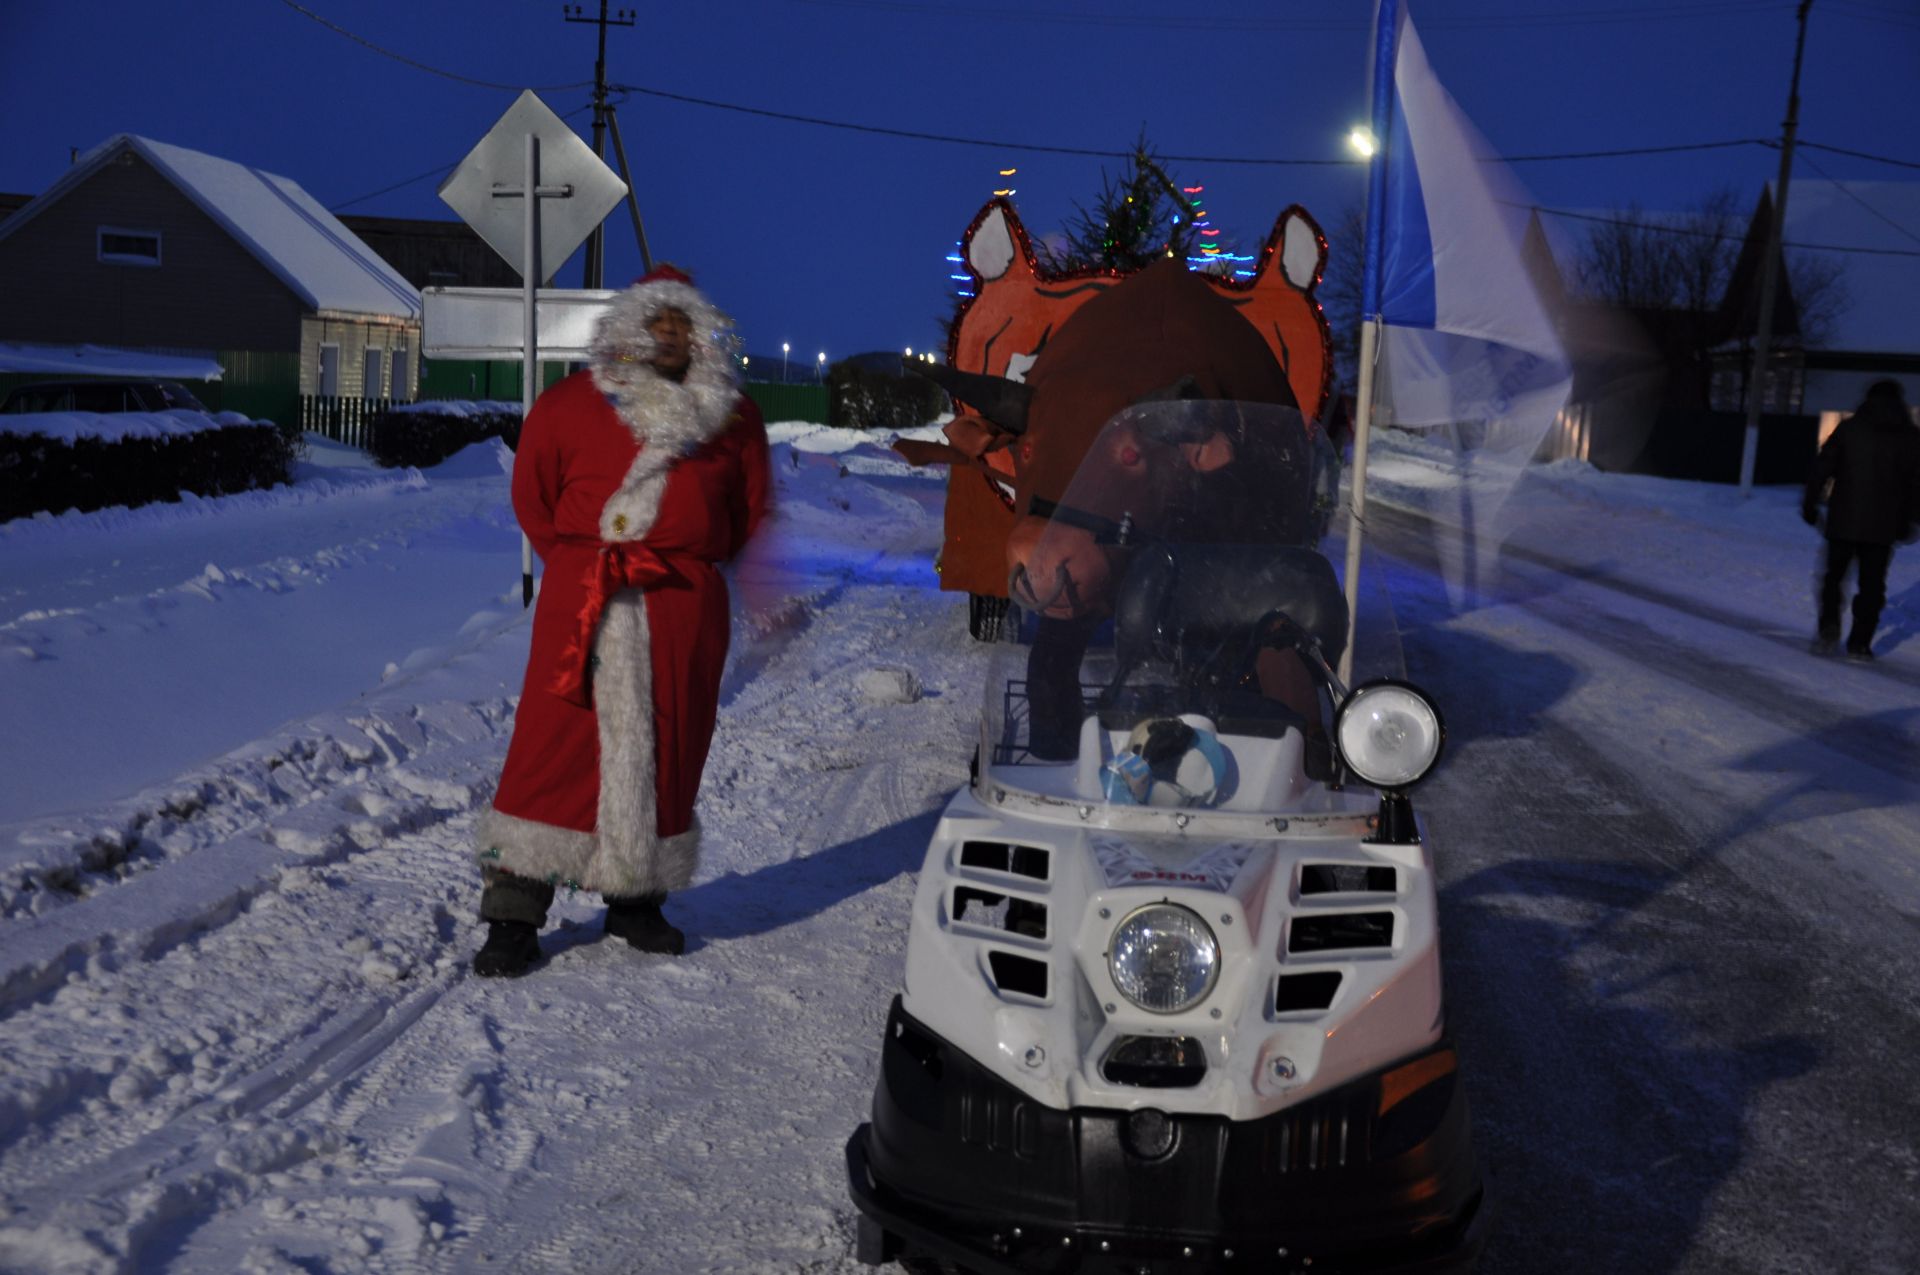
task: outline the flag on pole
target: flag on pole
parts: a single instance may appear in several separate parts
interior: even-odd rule
[[[1365,311],[1383,322],[1374,423],[1397,427],[1476,426],[1474,443],[1524,464],[1564,406],[1571,383],[1571,368],[1555,326],[1528,272],[1523,251],[1530,204],[1433,71],[1406,7],[1383,0],[1379,13],[1382,66],[1390,50],[1391,90],[1384,130],[1377,123],[1376,181],[1381,189],[1379,216],[1369,218],[1368,235],[1379,239],[1377,295],[1366,299]]]
[[[1491,521],[1500,501],[1477,500],[1465,474],[1488,458],[1523,466],[1532,456],[1565,405],[1572,378],[1570,362],[1527,268],[1523,249],[1529,205],[1434,73],[1401,0],[1377,0],[1371,94],[1375,148],[1370,167],[1362,295],[1361,359],[1345,581],[1350,634],[1340,667],[1341,680],[1350,680],[1354,659],[1370,430],[1376,424],[1409,428],[1449,426],[1462,457],[1457,540],[1443,540],[1440,547],[1449,593],[1463,597],[1463,581],[1488,562],[1498,541]]]

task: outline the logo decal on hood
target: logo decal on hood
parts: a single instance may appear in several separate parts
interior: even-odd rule
[[[1159,884],[1227,893],[1257,847],[1247,843],[1219,843],[1195,856],[1192,840],[1136,838],[1125,840],[1095,834],[1090,843],[1110,887]]]

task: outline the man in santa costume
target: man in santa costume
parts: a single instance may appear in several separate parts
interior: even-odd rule
[[[590,351],[591,366],[542,393],[523,425],[511,483],[514,511],[546,568],[534,618],[529,664],[499,787],[476,832],[485,886],[480,907],[490,933],[472,964],[480,976],[519,976],[539,956],[538,934],[558,885],[600,892],[607,901],[606,930],[644,951],[680,954],[685,936],[660,911],[667,893],[689,885],[697,863],[695,798],[713,732],[729,632],[729,593],[717,566],[739,552],[768,510],[767,441],[758,408],[737,390],[731,322],[678,270],[662,264],[621,294],[599,324]]]

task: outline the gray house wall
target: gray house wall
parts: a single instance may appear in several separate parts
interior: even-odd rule
[[[0,339],[53,343],[89,342],[122,346],[285,351],[300,349],[304,305],[296,295],[197,206],[134,152],[126,151],[0,241]],[[98,230],[104,226],[161,233],[161,263],[157,266],[109,263],[98,260]]]

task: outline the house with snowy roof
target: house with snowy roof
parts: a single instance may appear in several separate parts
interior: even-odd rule
[[[225,406],[260,411],[230,400],[250,383],[274,382],[287,395],[362,397],[412,399],[418,382],[422,306],[419,291],[293,180],[255,167],[131,134],[118,134],[84,154],[51,186],[0,222],[0,340],[55,345],[85,343],[140,350],[215,354],[226,367]]]

